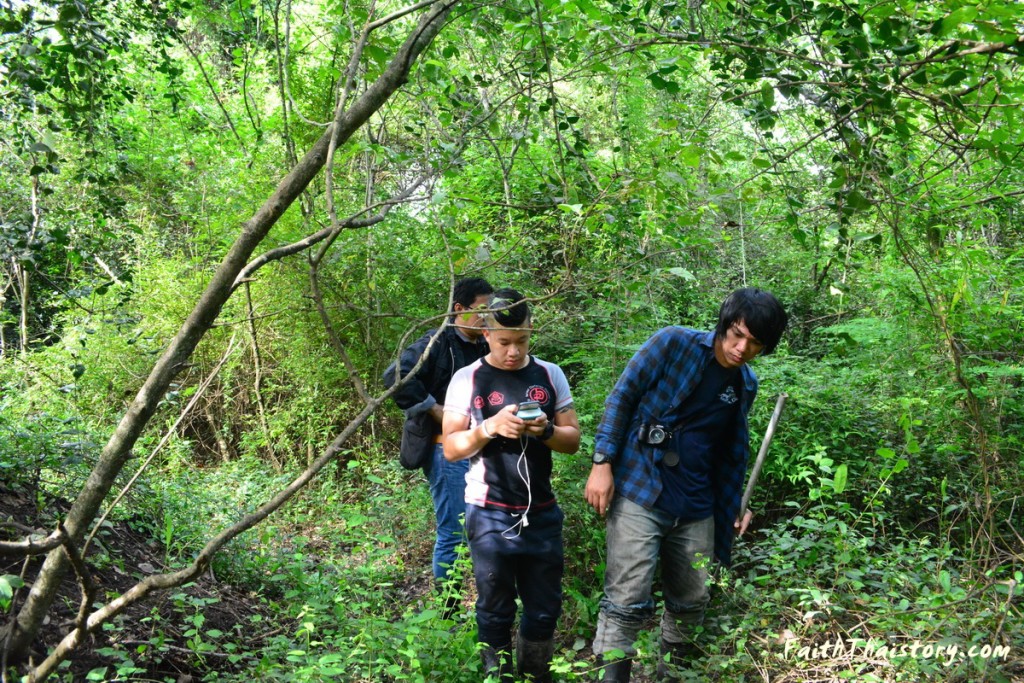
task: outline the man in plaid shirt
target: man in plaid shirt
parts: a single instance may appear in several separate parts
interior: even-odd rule
[[[757,355],[774,351],[788,322],[786,313],[775,295],[753,287],[735,291],[722,303],[716,330],[704,332],[676,326],[661,329],[649,338],[630,361],[606,401],[605,412],[595,438],[593,465],[585,490],[586,501],[606,519],[607,567],[594,650],[602,659],[602,682],[628,683],[637,633],[654,613],[652,585],[659,556],[665,605],[661,620],[661,658],[657,669],[660,679],[669,681],[691,647],[693,629],[702,622],[709,599],[707,564],[712,554],[725,566],[730,564],[733,535],[745,532],[752,514],[738,518],[749,445],[748,414],[757,393],[757,378],[746,364]],[[617,650],[627,653],[624,659],[608,662],[605,653]]]

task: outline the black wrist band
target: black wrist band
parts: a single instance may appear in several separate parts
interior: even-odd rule
[[[552,437],[555,429],[555,426],[553,422],[549,421],[546,425],[542,433],[539,437],[541,441],[546,441]]]

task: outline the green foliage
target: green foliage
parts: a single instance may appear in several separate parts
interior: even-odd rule
[[[14,594],[14,591],[25,586],[25,584],[21,577],[14,575],[4,575],[0,577],[0,610],[6,611],[10,608],[12,599]]]
[[[736,573],[724,579],[721,615],[712,621],[708,671],[724,666],[757,667],[776,672],[802,670],[809,676],[826,669],[833,676],[882,681],[937,680],[972,680],[981,674],[1000,681],[1006,660],[908,656],[906,648],[914,643],[960,647],[961,652],[980,642],[1017,646],[1019,634],[1003,634],[1000,625],[1010,609],[998,575],[972,577],[961,572],[965,558],[947,543],[930,535],[907,534],[882,509],[856,515],[848,505],[822,502],[805,511],[794,506],[793,516],[766,529],[766,542],[744,546]],[[816,655],[807,651],[841,639],[848,650],[821,649]],[[893,652],[889,665],[886,654],[872,658],[867,648],[870,640],[873,652],[884,646]]]
[[[58,491],[79,485],[81,481],[75,474],[91,463],[99,446],[99,436],[67,404],[67,385],[57,387],[49,386],[43,396],[38,396],[34,388],[12,376],[0,374],[0,478],[9,486],[35,491],[42,486],[53,485]],[[32,398],[38,398],[35,406]]]
[[[999,679],[998,663],[903,660],[893,667],[789,659],[770,644],[788,631],[805,643],[837,635],[979,641],[989,634],[1021,647],[1015,602],[1004,593],[1021,552],[1017,517],[1024,451],[1022,292],[1020,4],[800,2],[611,5],[580,0],[471,7],[451,20],[404,87],[334,159],[332,196],[338,218],[392,212],[369,228],[349,229],[258,272],[249,284],[253,317],[241,287],[176,378],[138,443],[136,456],[148,455],[170,429],[168,444],[116,514],[159,540],[165,565],[181,567],[218,531],[270,498],[327,445],[363,407],[353,377],[376,394],[381,373],[403,344],[439,322],[452,276],[479,274],[537,297],[534,352],[567,369],[583,431],[583,453],[557,460],[553,479],[566,515],[566,598],[556,666],[567,680],[584,679],[603,575],[603,527],[581,499],[589,454],[606,395],[631,355],[653,330],[673,323],[709,329],[723,295],[745,283],[775,290],[791,311],[792,325],[777,356],[756,360],[762,391],[752,419],[754,447],[780,391],[790,396],[755,499],[766,534],[741,546],[738,571],[722,578],[721,604],[707,630],[705,679],[848,677],[866,680]],[[148,372],[193,306],[245,223],[332,119],[353,44],[365,25],[398,8],[357,4],[46,2],[0,6],[0,196],[0,476],[5,484],[71,498]],[[423,680],[480,678],[471,622],[441,623],[436,602],[418,584],[432,530],[426,487],[393,464],[401,419],[389,403],[358,432],[310,490],[213,559],[217,577],[249,587],[274,620],[270,644],[208,627],[203,604],[184,592],[172,598],[183,641],[167,643],[168,623],[151,614],[154,637],[134,651],[113,647],[90,679],[143,679],[161,648],[184,647],[208,680]],[[261,250],[295,243],[329,224],[323,180],[317,178],[302,203],[285,211]],[[352,74],[357,94],[383,69],[416,14],[374,29]],[[176,420],[223,357],[223,365],[188,416]],[[93,566],[122,568],[123,560],[101,551],[88,558]],[[15,580],[0,578],[0,608],[9,609]],[[658,636],[645,631],[639,649],[653,660]],[[389,203],[422,174],[414,200]]]

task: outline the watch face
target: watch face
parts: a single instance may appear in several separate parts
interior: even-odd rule
[[[605,454],[599,453],[595,453],[592,457],[592,463],[597,464],[610,463],[611,459]]]

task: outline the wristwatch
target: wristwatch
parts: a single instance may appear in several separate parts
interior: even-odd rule
[[[548,421],[545,426],[539,438],[542,442],[546,441],[552,437],[555,429],[555,425],[552,421]]]
[[[614,461],[611,456],[607,454],[595,451],[592,457],[592,464],[610,464]]]

